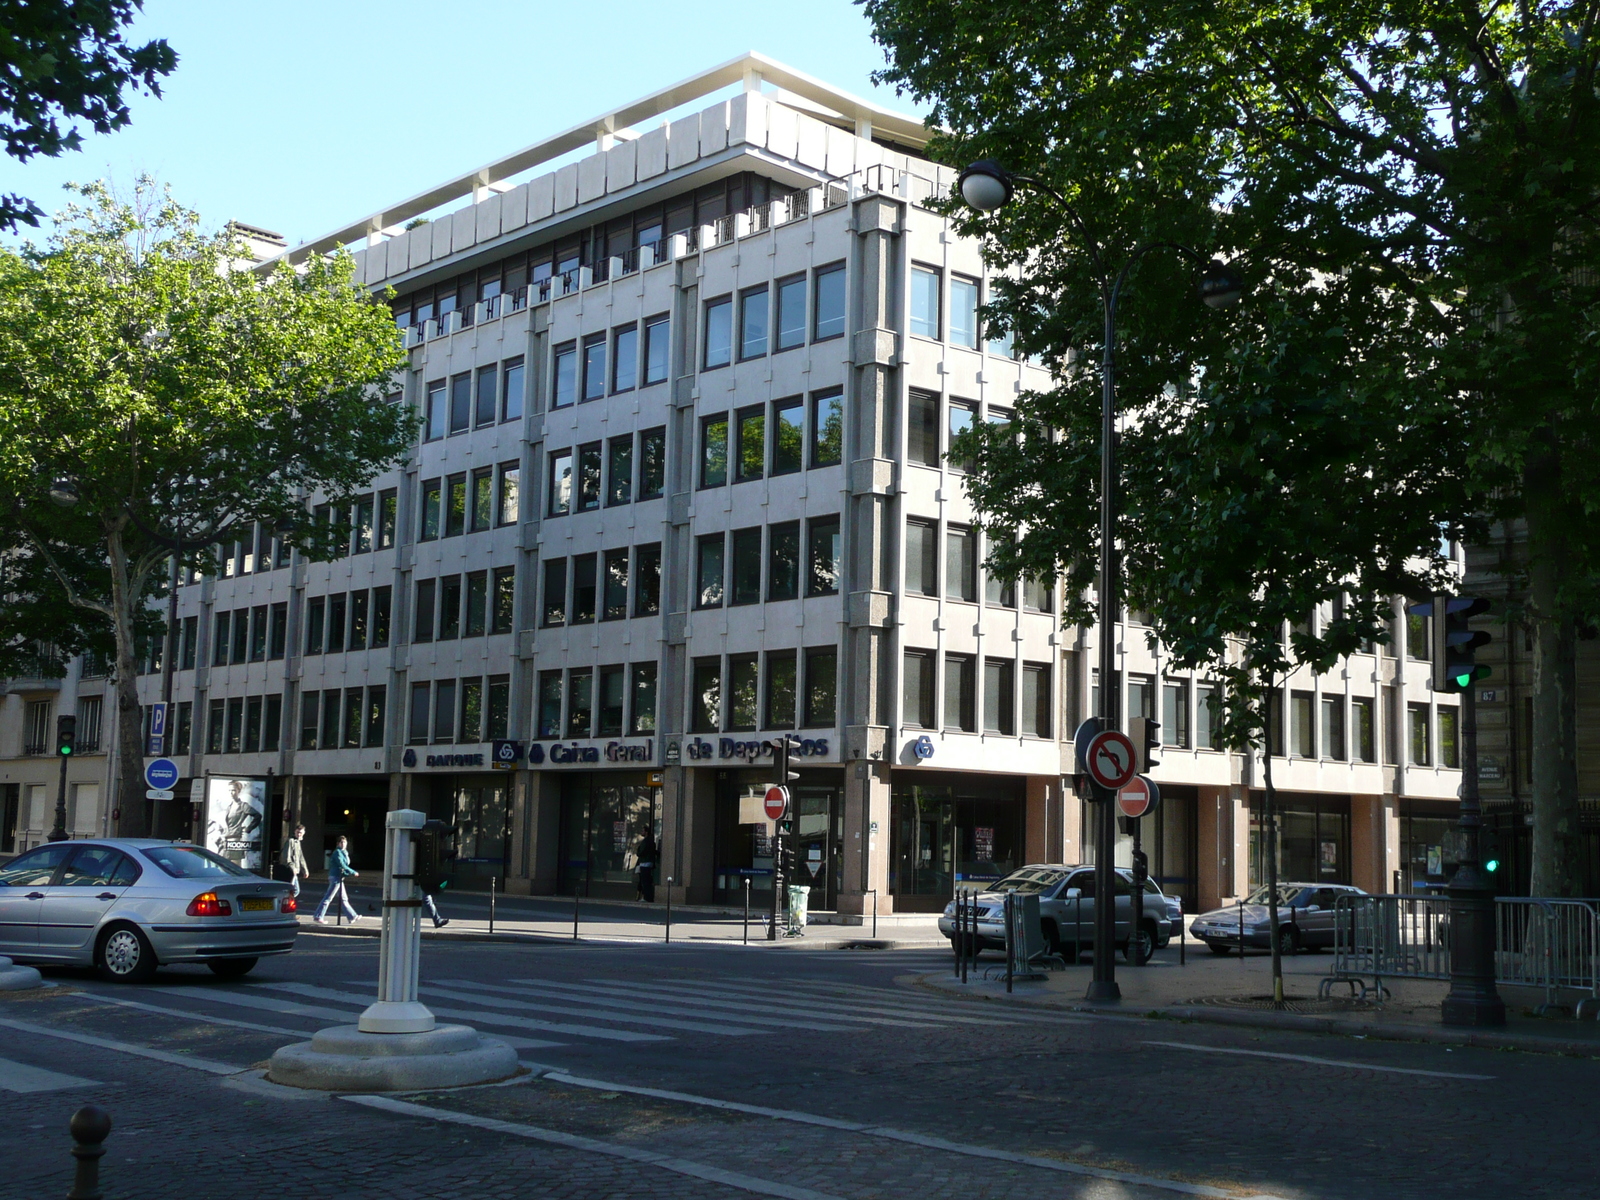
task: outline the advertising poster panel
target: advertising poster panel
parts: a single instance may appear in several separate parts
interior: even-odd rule
[[[259,871],[263,868],[267,799],[266,780],[210,777],[207,788],[205,847],[248,870]]]

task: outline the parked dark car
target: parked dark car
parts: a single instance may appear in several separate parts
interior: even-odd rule
[[[1333,946],[1335,939],[1335,907],[1340,895],[1366,895],[1362,890],[1349,885],[1285,882],[1278,885],[1279,947],[1282,954],[1292,954],[1301,949],[1319,949]],[[1270,950],[1271,937],[1268,887],[1261,885],[1240,903],[1201,914],[1192,921],[1190,932],[1218,955],[1239,950],[1242,930],[1244,946]]]

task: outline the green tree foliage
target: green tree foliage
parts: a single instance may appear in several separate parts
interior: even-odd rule
[[[176,68],[177,56],[163,39],[132,47],[124,41],[124,31],[144,5],[139,0],[29,0],[0,5],[0,131],[8,155],[23,162],[38,154],[52,157],[80,147],[81,136],[73,120],[84,119],[96,133],[108,133],[126,126],[131,119],[123,93],[129,89],[143,89],[160,96],[160,79]],[[21,224],[38,226],[41,211],[30,199],[12,194],[0,196],[0,230],[12,230]]]
[[[49,246],[0,259],[0,492],[15,498],[13,517],[36,578],[38,560],[49,566],[60,597],[98,618],[115,640],[122,797],[142,792],[135,639],[152,597],[163,593],[168,555],[205,568],[216,544],[248,535],[257,522],[288,530],[288,540],[311,558],[334,558],[348,542],[349,519],[312,523],[305,512],[314,495],[348,514],[353,496],[378,472],[402,459],[416,430],[413,412],[379,399],[405,358],[388,309],[354,281],[349,256],[314,257],[297,271],[284,266],[259,274],[232,235],[203,236],[195,217],[143,180],[131,203],[120,202],[99,184],[81,189],[84,203],[67,209]],[[47,482],[60,476],[75,480],[79,501],[67,509],[50,502]],[[140,805],[125,806],[123,833],[131,833]]]
[[[1136,245],[1181,242],[1234,261],[1254,286],[1244,306],[1219,322],[1188,301],[1190,266],[1178,256],[1146,258],[1124,300],[1121,369],[1130,597],[1155,610],[1161,634],[1188,660],[1212,654],[1226,632],[1240,632],[1257,669],[1269,666],[1279,606],[1303,617],[1312,598],[1418,590],[1432,584],[1437,523],[1479,537],[1489,519],[1523,519],[1529,534],[1527,618],[1536,636],[1536,741],[1559,720],[1559,676],[1561,632],[1600,608],[1600,469],[1592,444],[1600,416],[1600,282],[1593,242],[1600,205],[1600,49],[1594,0],[1477,8],[1429,0],[1321,7],[1273,0],[1122,5],[1103,0],[863,0],[890,63],[882,77],[932,104],[937,153],[953,165],[989,156],[1062,192],[1067,210],[1026,191],[998,217],[962,219],[1021,280],[998,294],[989,316],[1034,354],[1100,357],[1100,287]],[[1058,390],[1023,405],[1023,435],[1033,467],[983,436],[973,493],[994,519],[1036,532],[1023,542],[1024,565],[1048,562],[1048,541],[1084,585],[1093,539],[1096,379],[1068,369]],[[1323,638],[1296,638],[1297,658],[1321,663],[1375,629],[1361,600]],[[1535,888],[1553,894],[1571,886],[1574,839],[1560,836],[1536,849]],[[1549,831],[1561,826],[1557,744],[1534,759],[1536,819]]]

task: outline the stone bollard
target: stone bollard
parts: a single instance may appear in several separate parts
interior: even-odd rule
[[[94,1105],[86,1105],[73,1114],[69,1123],[69,1130],[75,1143],[71,1152],[78,1160],[73,1185],[67,1196],[67,1200],[103,1200],[99,1184],[99,1160],[105,1153],[104,1143],[112,1128],[111,1118],[106,1111]]]

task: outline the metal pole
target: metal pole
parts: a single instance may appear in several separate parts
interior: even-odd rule
[[[494,931],[495,913],[496,881],[492,874],[489,881],[489,914],[488,931],[491,936]]]
[[[69,1131],[75,1143],[71,1152],[77,1160],[73,1184],[66,1200],[103,1200],[99,1184],[99,1160],[105,1153],[104,1144],[112,1128],[111,1118],[105,1110],[91,1104],[78,1109],[69,1120]]]
[[[670,943],[672,916],[672,889],[673,879],[669,876],[666,901],[666,914],[665,937],[666,943]]]
[[[1117,297],[1127,266],[1103,296],[1104,315],[1102,389],[1098,638],[1099,642],[1099,721],[1102,732],[1114,728],[1118,701],[1113,681],[1115,669],[1115,625],[1117,614],[1116,504],[1115,409],[1115,313]],[[1086,998],[1096,1002],[1118,1002],[1122,996],[1116,982],[1113,956],[1115,941],[1115,899],[1113,865],[1115,849],[1114,794],[1090,782],[1100,815],[1096,836],[1096,893],[1093,976]]]
[[[1012,994],[1014,977],[1016,970],[1016,950],[1014,934],[1015,928],[1015,893],[1009,891],[1004,897],[1002,914],[1005,926],[1006,980],[1006,992]]]
[[[1186,925],[1180,898],[1179,905],[1180,949],[1180,965],[1185,965],[1186,959]]]
[[[1143,881],[1138,866],[1142,853],[1142,819],[1136,818],[1132,820],[1133,834],[1133,859],[1135,866],[1133,873],[1132,918],[1129,943],[1133,965],[1144,965],[1144,960],[1140,953],[1138,938],[1143,924]],[[1154,948],[1154,939],[1152,945],[1152,955]]]
[[[579,894],[575,889],[574,898],[573,923],[573,940],[576,941],[579,937]]]
[[[66,795],[68,756],[59,753],[59,745],[57,745],[57,756],[60,761],[58,795],[55,811],[54,827],[46,839],[53,842],[68,839],[69,835],[66,829]],[[59,743],[59,731],[56,736]]]
[[[878,914],[878,893],[877,889],[871,889],[871,893],[873,897],[873,913],[872,936],[873,940],[877,938]]]
[[[742,944],[748,945],[748,930],[751,889],[751,880],[749,876],[745,876],[742,881],[743,899],[743,921]]]
[[[1462,749],[1463,753],[1460,816],[1462,860],[1449,885],[1451,949],[1451,990],[1441,1006],[1442,1023],[1457,1026],[1504,1026],[1506,1009],[1496,990],[1494,968],[1494,887],[1480,860],[1482,823],[1477,748],[1476,683],[1474,679],[1461,694]]]

